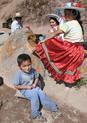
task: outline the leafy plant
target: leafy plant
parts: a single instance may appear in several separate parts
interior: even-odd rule
[[[87,86],[87,79],[83,78],[82,78],[78,81],[77,82],[77,83],[75,87],[78,88],[80,88],[82,86]]]

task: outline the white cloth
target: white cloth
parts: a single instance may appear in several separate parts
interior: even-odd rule
[[[64,24],[64,21],[60,16],[59,21],[59,25],[60,25]]]
[[[14,31],[18,30],[22,28],[20,24],[19,24],[17,20],[14,20],[11,25],[11,32],[16,32]]]
[[[82,29],[80,25],[77,20],[71,20],[73,21],[69,21],[61,25],[60,24],[60,29],[64,31],[64,39],[69,41],[73,43],[78,42],[83,42],[84,41],[83,38],[83,34]]]

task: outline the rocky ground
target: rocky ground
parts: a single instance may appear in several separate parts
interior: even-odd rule
[[[0,123],[36,123],[31,117],[30,102],[28,102],[28,100],[20,98],[15,97],[15,90],[14,90],[10,88],[5,85],[1,85],[3,86],[0,86]],[[75,109],[75,108],[68,106],[65,104],[59,104],[61,113],[62,113],[57,119],[53,119],[50,112],[49,112],[44,109],[42,111],[46,118],[47,118],[47,122],[45,123],[87,123],[87,115],[86,113],[82,113],[78,110]]]
[[[28,100],[15,97],[15,89],[14,91],[11,81],[12,83],[12,78],[14,74],[17,69],[16,59],[18,54],[21,53],[30,53],[26,46],[27,42],[26,41],[26,36],[24,36],[24,34],[16,36],[13,37],[14,41],[13,40],[8,43],[8,47],[9,45],[10,47],[12,42],[12,48],[8,50],[7,43],[5,46],[1,44],[3,43],[4,45],[4,39],[9,39],[8,36],[8,32],[9,34],[10,30],[3,28],[5,29],[0,28],[0,32],[4,31],[6,34],[3,36],[0,35],[0,74],[4,79],[4,85],[0,86],[0,123],[37,123],[31,119],[31,114],[30,101],[29,103]],[[47,123],[87,123],[87,87],[83,85],[80,89],[72,88],[68,90],[66,88],[63,83],[60,85],[55,82],[45,70],[45,86],[44,91],[53,99],[58,103],[62,115],[55,120],[52,117],[50,112],[45,110],[46,109],[42,109],[42,113],[44,114],[47,119]],[[48,12],[52,12],[53,8],[52,7],[49,11],[48,3],[46,6],[45,4],[49,2],[48,0],[44,1],[45,0],[41,1],[37,0],[37,3],[42,4],[42,5],[39,9],[38,5],[32,3],[36,0],[34,0],[30,1],[31,5],[29,3],[28,0],[23,4],[25,0],[0,0],[0,20],[6,21],[4,20],[8,18],[8,17],[13,16],[16,11],[21,11],[25,18],[26,23],[30,21],[28,20],[34,20],[38,16],[39,19],[41,16],[43,21],[44,16],[42,17],[41,13],[44,15],[48,13]],[[38,34],[40,33],[45,34],[48,30],[49,26],[47,25],[40,25],[36,27],[36,23],[32,24],[31,22],[30,26],[33,32]],[[82,77],[83,77],[87,78],[87,59],[86,59],[82,66],[81,70],[82,72]],[[40,62],[36,62],[38,61],[32,54],[31,56],[32,58],[35,63],[34,65],[37,69],[40,64]],[[85,39],[87,39],[87,28],[87,24],[85,20],[84,24],[85,34]],[[33,11],[34,4],[35,6],[37,11],[35,11],[37,12]],[[30,9],[29,8],[30,5],[31,7],[31,13],[29,14]],[[42,11],[46,8],[47,6],[47,11]],[[54,6],[56,4],[52,4],[54,8]],[[11,12],[10,8],[13,8]],[[64,0],[61,0],[60,3],[63,1]],[[28,5],[27,8],[25,5]],[[28,3],[29,4],[26,4],[27,1]],[[1,28],[1,24],[0,22],[0,26]],[[16,50],[15,46],[17,46]],[[33,14],[32,15],[32,10],[33,12]],[[43,74],[44,70],[43,73],[41,70],[42,74]],[[41,21],[42,20],[38,21],[41,22]]]
[[[7,87],[6,85],[2,85],[1,87],[0,85],[0,123],[32,123],[30,110],[30,102],[27,102],[27,101],[23,99],[19,99],[14,96],[15,92],[13,89]]]
[[[0,65],[0,76],[2,76],[4,80],[5,85],[0,86],[0,123],[37,123],[31,119],[31,113],[30,106],[30,102],[24,99],[20,99],[14,96],[15,94],[15,90],[11,88],[8,87],[12,87],[12,79],[15,72],[18,68],[17,67],[16,59],[18,54],[23,53],[28,53],[31,55],[35,68],[38,68],[40,62],[37,61],[40,59],[36,59],[33,55],[32,56],[26,46],[27,43],[25,38],[24,33],[20,32],[23,34],[21,38],[20,33],[17,35],[15,37],[12,43],[15,46],[19,45],[21,47],[16,48],[16,51],[15,49],[13,53],[8,56],[6,54],[6,52],[2,52],[6,57],[3,58]],[[62,113],[62,114],[58,119],[54,120],[51,115],[52,114],[44,109],[42,109],[42,113],[44,114],[47,119],[47,123],[86,123],[87,121],[87,87],[84,86],[79,89],[73,88],[67,90],[64,84],[56,84],[56,83],[50,76],[47,72],[48,71],[43,71],[43,68],[42,71],[45,72],[44,79],[45,84],[44,91],[53,99],[58,103],[60,110]],[[37,31],[37,27],[33,26],[31,26],[33,31],[39,33],[46,33],[48,26],[40,27]],[[84,77],[87,77],[87,68],[86,70],[87,62],[86,64],[87,58],[83,64],[82,71]],[[5,51],[5,47],[4,50]],[[17,42],[14,42],[15,41]],[[9,45],[10,47],[10,44]]]

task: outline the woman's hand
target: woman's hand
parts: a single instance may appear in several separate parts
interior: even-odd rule
[[[46,39],[42,40],[39,42],[42,43],[46,41]]]

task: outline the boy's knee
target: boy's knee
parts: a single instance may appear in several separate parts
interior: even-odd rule
[[[32,94],[31,98],[33,99],[37,99],[38,97],[38,93],[36,92],[32,92]]]

